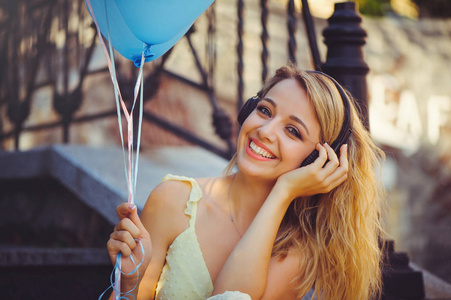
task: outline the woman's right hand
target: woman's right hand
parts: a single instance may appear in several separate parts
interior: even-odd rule
[[[121,269],[123,273],[122,280],[129,281],[129,284],[135,285],[137,276],[134,274],[128,276],[124,274],[128,274],[134,270],[138,264],[142,262],[141,266],[139,268],[139,279],[142,279],[144,273],[150,261],[152,249],[150,235],[143,225],[138,215],[136,205],[124,203],[117,207],[117,213],[119,221],[109,239],[107,243],[107,248],[111,261],[115,266],[118,253],[121,252]],[[139,243],[142,244],[144,251],[144,257]],[[134,262],[131,260],[130,255],[132,254]]]
[[[318,143],[316,148],[319,152],[319,156],[312,164],[299,168],[293,170],[281,175],[278,179],[276,186],[285,193],[289,194],[287,198],[290,202],[297,197],[306,196],[310,196],[318,194],[327,193],[341,184],[347,179],[348,175],[347,145],[342,145],[340,149],[340,157],[338,157],[332,148],[327,144],[322,145]]]

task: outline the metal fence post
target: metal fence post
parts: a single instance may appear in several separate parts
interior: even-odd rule
[[[349,90],[358,103],[361,119],[366,128],[369,129],[368,110],[368,101],[366,77],[370,69],[363,58],[362,48],[365,43],[366,32],[360,25],[362,19],[356,10],[356,6],[355,2],[343,2],[335,4],[334,12],[328,20],[328,26],[323,30],[324,42],[327,46],[327,56],[326,61],[321,68],[324,72],[332,76],[346,88]]]

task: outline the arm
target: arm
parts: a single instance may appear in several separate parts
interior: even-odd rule
[[[328,192],[343,182],[347,176],[347,169],[346,146],[341,147],[340,163],[334,152],[328,145],[322,146],[318,144],[317,148],[320,154],[317,160],[311,165],[291,171],[279,177],[276,184],[272,190],[248,229],[229,257],[221,271],[215,284],[213,294],[220,294],[227,290],[240,291],[249,294],[252,299],[261,299],[265,294],[265,298],[276,298],[277,293],[273,289],[278,288],[271,283],[267,284],[267,280],[273,278],[269,272],[272,249],[281,221],[291,201],[297,197],[311,195]],[[296,274],[300,273],[299,264],[293,267],[288,264],[281,269],[293,270],[298,267]],[[284,288],[291,282],[286,277]],[[323,169],[323,166],[329,157],[329,161]]]
[[[281,221],[289,204],[273,201],[279,197],[286,197],[285,192],[278,189],[273,189],[243,237],[232,252],[221,271],[215,284],[213,294],[220,294],[227,290],[244,292],[250,295],[252,299],[260,299],[264,292],[268,275],[269,262],[271,257],[272,247]]]
[[[154,297],[155,289],[162,269],[164,265],[166,253],[169,246],[178,234],[187,228],[187,218],[183,212],[186,200],[189,194],[190,187],[183,183],[172,181],[166,181],[157,186],[150,195],[139,218],[137,214],[136,208],[130,209],[126,203],[119,206],[117,210],[120,221],[115,228],[107,245],[111,260],[115,264],[117,253],[122,252],[123,258],[122,263],[122,267],[125,272],[134,268],[134,264],[129,259],[129,254],[137,255],[136,261],[140,262],[141,258],[140,247],[134,241],[134,239],[140,239],[143,243],[145,251],[145,258],[143,263],[139,269],[139,274],[138,282],[136,274],[128,276],[122,275],[121,280],[121,291],[129,291],[138,283],[138,287],[132,293],[135,298],[140,299],[150,299]],[[166,222],[169,218],[172,222]]]

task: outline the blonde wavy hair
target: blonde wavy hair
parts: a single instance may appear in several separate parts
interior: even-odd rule
[[[313,286],[318,299],[379,299],[381,291],[381,275],[383,232],[380,220],[382,210],[385,206],[385,196],[376,172],[380,162],[384,158],[384,154],[374,143],[370,135],[361,122],[351,96],[349,96],[352,116],[352,133],[347,142],[349,167],[347,180],[329,193],[295,199],[289,207],[283,219],[273,247],[273,256],[283,258],[291,251],[297,251],[302,259],[302,266],[298,279],[297,291],[299,296],[305,295]],[[298,70],[294,65],[287,65],[277,70],[274,76],[267,81],[258,95],[263,98],[273,86],[285,79],[294,78],[306,92],[314,108],[321,130],[321,140],[330,144],[338,137],[344,118],[344,108],[343,101],[334,83],[324,75]],[[233,158],[226,171],[230,173],[236,162]]]

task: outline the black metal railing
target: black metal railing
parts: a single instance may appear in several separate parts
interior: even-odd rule
[[[20,137],[22,133],[62,128],[62,143],[70,143],[70,127],[74,124],[115,116],[115,109],[81,116],[77,113],[83,101],[82,84],[88,76],[100,72],[107,72],[106,67],[99,70],[88,70],[91,61],[97,38],[94,33],[90,38],[82,34],[92,24],[83,0],[35,0],[33,1],[9,1],[1,6],[3,18],[1,22],[0,60],[2,64],[0,80],[0,106],[6,113],[9,123],[3,118],[0,122],[0,142],[2,146],[7,139],[14,139],[15,148],[20,150]],[[331,73],[350,90],[359,94],[357,98],[363,103],[363,118],[367,121],[366,100],[366,84],[365,77],[368,70],[361,54],[361,48],[364,43],[365,34],[360,25],[361,19],[355,11],[354,3],[349,2],[338,5],[335,13],[329,20],[329,25],[324,34],[328,51],[326,63],[321,64],[313,20],[311,16],[307,0],[301,0],[302,14],[295,9],[295,0],[289,0],[287,6],[287,59],[296,62],[296,32],[298,19],[304,22],[314,67]],[[159,61],[154,63],[153,70],[145,79],[145,101],[150,100],[158,89],[162,74],[174,77],[206,93],[212,108],[212,122],[216,133],[224,142],[225,147],[218,146],[160,116],[144,111],[144,120],[154,123],[191,143],[201,146],[227,159],[233,154],[235,146],[231,139],[233,128],[230,118],[221,107],[216,98],[214,85],[216,20],[214,3],[207,12],[208,24],[208,47],[206,63],[201,60],[191,37],[195,32],[194,27],[184,36],[188,42],[196,68],[200,75],[201,81],[197,82],[165,70],[165,63],[172,52],[167,53]],[[58,114],[58,120],[28,126],[24,125],[30,114],[33,92],[46,85],[53,88],[53,110]],[[246,10],[246,0],[237,0],[236,5],[237,18],[236,43],[237,67],[237,110],[242,106],[245,83],[243,77],[245,65],[244,56],[244,14]],[[268,18],[271,13],[268,7],[268,0],[260,0],[261,16],[261,58],[262,82],[268,77],[269,40]],[[132,94],[133,85],[126,73],[125,68],[119,68],[117,77],[124,94]],[[75,72],[79,83],[71,87],[69,83],[69,76]],[[352,54],[353,63],[349,64],[350,58],[349,49],[353,49]],[[345,35],[350,31],[357,34],[351,38]],[[79,21],[74,29],[74,17]],[[5,130],[7,124],[11,129]]]

